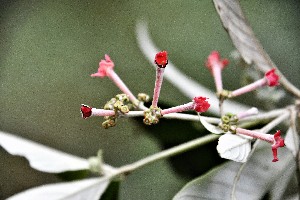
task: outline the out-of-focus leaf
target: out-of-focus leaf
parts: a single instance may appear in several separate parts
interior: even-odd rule
[[[228,33],[234,45],[240,53],[244,60],[249,64],[254,63],[261,71],[265,72],[273,68],[278,69],[272,61],[269,56],[264,50],[264,49],[256,37],[252,29],[248,23],[243,13],[240,5],[238,0],[213,0],[217,11],[219,15],[224,27]],[[287,90],[300,97],[300,91],[285,78],[281,73],[282,72],[276,71],[280,76],[280,81]]]
[[[109,185],[106,190],[101,197],[100,200],[115,200],[119,199],[119,195],[120,181],[112,181]]]
[[[225,132],[220,128],[217,126],[211,124],[206,121],[205,118],[204,118],[200,116],[199,117],[201,122],[204,127],[210,132],[216,134],[221,134]]]
[[[285,143],[286,147],[290,150],[295,157],[296,157],[299,151],[299,137],[296,131],[297,130],[292,127],[290,127],[287,132],[285,138]]]
[[[259,42],[256,38],[251,28],[247,22],[241,8],[238,0],[224,1],[220,0],[214,0],[215,7],[222,21],[224,27],[233,41],[233,43],[245,61],[249,64],[254,63],[262,68],[266,71],[275,66],[268,55],[263,49],[263,48]]]
[[[31,167],[37,170],[50,173],[61,173],[66,171],[89,170],[89,163],[87,159],[82,158],[53,149],[26,139],[15,136],[11,134],[0,131],[0,145],[8,152],[13,155],[24,156],[29,162]],[[114,169],[108,165],[104,165],[103,167],[104,171]]]
[[[279,161],[275,163],[272,160],[272,153],[270,145],[265,142],[260,142],[257,147],[256,150],[249,159],[246,164],[241,173],[241,175],[236,187],[235,198],[246,200],[261,199],[272,187],[276,182],[280,182],[282,177],[285,176],[287,170],[295,171],[295,162],[292,154],[285,148],[280,149],[279,154]],[[241,164],[236,162],[231,161],[212,170],[206,174],[194,180],[186,185],[174,198],[174,200],[185,199],[183,200],[202,199],[232,199],[231,193],[234,181]],[[277,189],[285,189],[285,185]]]
[[[297,165],[293,164],[289,166],[288,170],[284,171],[280,179],[280,181],[275,182],[275,183],[271,190],[269,194],[270,198],[270,199],[275,200],[283,200],[281,199],[290,200],[298,200],[300,199],[299,192],[297,176],[296,170],[296,166]]]
[[[85,159],[81,158],[62,152],[56,150],[42,145],[23,138],[18,137],[4,132],[0,132],[0,145],[8,152],[13,155],[23,156],[29,160],[31,167],[37,170],[50,173],[58,173],[66,171],[74,171],[78,170],[89,169],[89,162]]]
[[[65,181],[73,181],[83,179],[87,177],[90,173],[90,171],[88,170],[80,170],[78,171],[68,171],[57,174],[58,177]]]
[[[251,144],[249,140],[241,137],[237,135],[234,135],[230,133],[226,133],[220,137],[218,142],[217,149],[221,157],[224,158],[232,160],[238,162],[246,162],[248,157],[251,150]]]
[[[181,72],[169,61],[166,69],[164,73],[164,77],[179,90],[186,96],[192,99],[196,96],[206,95],[204,96],[208,98],[211,105],[209,111],[215,114],[219,114],[219,110],[218,105],[219,105],[219,101],[215,93],[200,84],[192,79]],[[136,31],[138,44],[141,50],[149,61],[155,67],[153,60],[156,53],[160,51],[153,42],[150,37],[146,23],[142,22],[138,22],[136,26]],[[245,111],[251,108],[250,107],[233,101],[228,100],[224,102],[224,112],[231,112],[229,113],[236,112]]]
[[[9,198],[6,200],[25,200],[23,199],[38,200],[42,199],[45,200],[80,200],[85,199],[94,200],[98,200],[105,191],[110,181],[106,178],[94,178],[90,179],[83,180],[66,183],[62,183],[45,185],[24,191]]]

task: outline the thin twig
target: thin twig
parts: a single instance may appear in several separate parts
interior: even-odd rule
[[[160,152],[147,157],[137,161],[131,164],[125,165],[115,170],[110,174],[106,175],[111,179],[121,175],[127,175],[131,173],[133,171],[147,165],[160,160],[171,157],[176,155],[190,150],[196,148],[200,146],[208,143],[214,141],[219,138],[219,135],[210,134],[203,137],[195,139],[191,141],[185,143]]]

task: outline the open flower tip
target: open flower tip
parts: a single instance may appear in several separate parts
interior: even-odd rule
[[[98,72],[94,73],[95,74],[91,74],[91,77],[103,77],[108,76],[109,70],[112,70],[114,68],[114,64],[110,57],[108,56],[110,55],[105,54],[105,60],[101,60],[99,63],[99,65]]]
[[[199,96],[201,97],[195,97],[193,100],[194,104],[195,102],[194,106],[194,110],[197,112],[205,112],[209,109],[210,105],[207,100],[209,98],[203,97]]]
[[[272,69],[265,73],[265,78],[266,76],[268,86],[273,87],[279,85],[279,77],[275,72],[275,68]]]
[[[221,59],[220,53],[217,51],[212,51],[208,57],[206,63],[205,62],[206,67],[210,70],[212,70],[212,67],[217,66],[221,67],[221,69],[225,68],[229,63],[229,60],[227,59]]]

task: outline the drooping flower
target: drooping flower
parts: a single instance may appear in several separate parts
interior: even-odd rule
[[[276,132],[274,135],[262,133],[261,132],[249,130],[241,128],[236,128],[235,130],[237,135],[238,134],[249,136],[258,139],[266,141],[272,144],[273,159],[272,162],[277,162],[278,160],[277,154],[277,150],[279,147],[283,147],[285,146],[284,139],[280,136],[281,132],[280,130],[276,131]]]
[[[93,77],[103,77],[108,76],[109,70],[110,70],[114,68],[114,64],[113,62],[107,54],[105,54],[105,60],[101,60],[99,63],[99,65],[98,72],[90,75]]]
[[[155,57],[155,63],[156,63],[158,67],[163,68],[165,68],[168,63],[168,58],[167,51],[160,51],[162,52],[158,52]]]
[[[193,99],[194,105],[194,110],[198,112],[205,112],[209,109],[210,105],[207,100],[209,98],[203,97],[196,97]]]
[[[277,162],[278,160],[277,153],[277,149],[280,147],[284,147],[285,145],[284,140],[285,139],[281,138],[280,134],[281,136],[281,131],[279,130],[278,129],[274,135],[274,141],[272,145],[273,158],[272,162]]]
[[[268,87],[269,86],[271,87],[279,85],[279,77],[275,72],[275,68],[272,69],[265,73],[265,77],[267,80]]]

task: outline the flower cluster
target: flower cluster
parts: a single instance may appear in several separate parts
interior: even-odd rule
[[[135,96],[129,89],[121,79],[114,71],[114,63],[108,55],[105,55],[105,60],[101,60],[99,64],[98,72],[91,75],[93,77],[107,77],[111,79],[124,94],[115,95],[116,97],[107,102],[103,109],[96,109],[83,104],[81,106],[82,117],[85,119],[92,116],[103,116],[105,120],[102,124],[103,128],[107,128],[115,126],[117,118],[121,116],[144,116],[143,122],[147,125],[157,124],[161,118],[173,113],[179,113],[190,110],[194,110],[198,113],[206,112],[209,109],[210,105],[207,97],[203,96],[194,97],[191,102],[165,109],[161,109],[158,104],[160,93],[162,87],[164,72],[167,68],[168,62],[168,55],[167,51],[162,51],[155,54],[154,62],[156,65],[156,77],[151,106],[149,108],[144,105],[144,102],[149,100],[149,96],[143,93],[138,94],[137,99]],[[278,131],[273,135],[241,128],[238,123],[240,119],[246,118],[248,116],[257,114],[258,110],[253,108],[243,113],[237,115],[229,114],[223,115],[221,110],[222,102],[228,98],[233,98],[252,91],[264,86],[268,86],[273,87],[279,85],[279,76],[275,73],[275,69],[272,69],[265,73],[264,77],[250,84],[233,91],[228,91],[223,89],[222,78],[222,71],[229,63],[228,59],[222,59],[218,51],[212,51],[208,57],[205,65],[211,73],[215,82],[217,94],[220,100],[220,107],[221,121],[218,133],[225,133],[230,132],[237,135],[242,135],[266,141],[271,144],[273,153],[273,162],[278,161],[277,153],[277,149],[284,146],[284,140],[280,135],[280,131]],[[212,133],[216,133],[214,130]]]
[[[108,128],[114,126],[116,122],[116,119],[120,116],[138,116],[142,114],[144,118],[143,122],[148,125],[150,125],[158,123],[160,118],[167,114],[183,112],[189,110],[194,110],[199,113],[205,112],[209,109],[210,105],[208,102],[206,97],[195,97],[191,102],[181,105],[166,109],[160,109],[158,106],[158,101],[163,80],[164,71],[168,63],[168,55],[167,51],[160,51],[155,56],[154,62],[157,66],[156,71],[156,78],[153,96],[152,101],[152,105],[148,108],[144,106],[144,102],[149,99],[148,95],[142,93],[138,94],[138,98],[135,97],[125,84],[120,78],[114,71],[114,63],[108,55],[105,55],[105,60],[101,60],[99,64],[98,72],[91,75],[93,77],[100,77],[102,78],[106,76],[110,78],[119,88],[124,94],[115,96],[117,97],[112,99],[104,106],[104,109],[99,109],[93,108],[83,104],[81,105],[81,109],[82,117],[85,119],[91,116],[103,116],[107,120],[101,125],[105,128]],[[128,105],[128,106],[124,104],[124,98],[120,98],[120,96],[124,97],[128,97],[132,104]],[[140,112],[134,110],[142,110]]]
[[[274,87],[279,85],[279,76],[275,73],[275,69],[272,69],[266,72],[264,77],[250,84],[240,88],[233,91],[228,91],[223,89],[221,72],[230,62],[226,59],[221,59],[220,55],[217,51],[213,51],[208,57],[206,62],[206,66],[210,71],[215,81],[217,93],[220,99],[233,98],[252,91],[264,86]],[[237,127],[238,125],[238,120],[253,114],[257,114],[257,109],[252,109],[244,113],[237,115],[227,114],[223,116],[222,115],[220,127],[225,133],[229,131],[235,134],[240,135],[245,135],[254,138],[266,141],[272,144],[273,158],[273,162],[278,161],[277,154],[277,149],[284,146],[284,139],[280,135],[281,131],[278,131],[273,135],[268,134],[256,131],[249,130]]]

